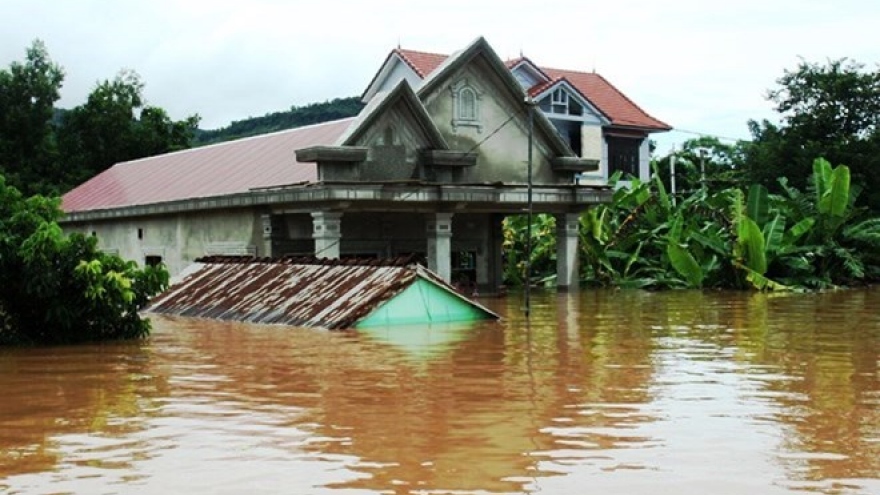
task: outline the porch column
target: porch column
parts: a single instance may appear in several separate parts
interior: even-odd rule
[[[564,290],[577,290],[579,285],[578,253],[579,213],[556,214],[557,270],[557,288]]]
[[[311,215],[313,219],[313,237],[315,244],[315,256],[319,258],[327,258],[338,259],[340,256],[341,228],[341,221],[342,213],[336,212],[313,212]]]
[[[451,259],[452,213],[435,213],[433,214],[427,214],[426,231],[427,237],[427,256],[428,268],[436,273],[446,282],[451,282]]]
[[[258,252],[259,256],[267,257],[271,257],[274,255],[272,247],[273,247],[273,229],[272,214],[262,214],[260,217],[260,222],[262,229],[262,245],[260,250],[258,247]],[[257,245],[255,241],[254,245]]]

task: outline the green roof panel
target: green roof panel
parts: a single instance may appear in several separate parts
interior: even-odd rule
[[[462,297],[423,278],[417,278],[412,284],[399,294],[379,306],[371,313],[356,324],[356,328],[378,327],[390,325],[476,321],[493,318],[493,316]]]

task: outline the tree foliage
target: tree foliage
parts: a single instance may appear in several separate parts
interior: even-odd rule
[[[56,221],[62,216],[59,199],[40,196],[25,197],[0,176],[0,280],[0,344],[62,344],[113,339],[144,337],[149,331],[149,321],[141,318],[137,312],[147,304],[148,298],[167,287],[168,274],[164,267],[138,268],[135,263],[98,251],[96,238],[76,234],[65,237]]]
[[[189,148],[199,121],[199,116],[193,116],[181,121],[173,121],[163,109],[146,104],[143,94],[144,84],[136,72],[123,70],[114,79],[101,82],[89,95],[86,103],[65,113],[58,131],[60,148],[71,173],[66,182],[74,186],[118,162]]]
[[[785,176],[791,185],[801,189],[806,188],[814,157],[823,156],[833,163],[847,164],[851,170],[853,181],[866,189],[866,205],[875,211],[880,211],[880,176],[877,172],[880,160],[880,69],[868,70],[862,64],[846,59],[838,59],[823,65],[802,61],[795,70],[785,72],[778,81],[779,87],[769,92],[768,96],[782,120],[777,125],[768,121],[748,122],[754,139],[751,144],[744,146],[744,168],[750,181],[763,184],[773,191],[782,191],[775,179]]]
[[[259,117],[254,117],[233,122],[229,125],[220,129],[198,131],[196,137],[196,144],[201,145],[224,141],[262,134],[354,116],[362,110],[364,105],[358,97],[338,98],[326,102],[309,104],[304,106],[293,106],[286,112],[275,112]]]
[[[700,188],[681,195],[675,202],[655,173],[650,181],[632,180],[629,187],[616,189],[611,204],[594,206],[581,216],[580,243],[581,278],[584,283],[620,287],[661,288],[732,288],[762,290],[820,289],[880,281],[880,219],[856,205],[860,189],[851,185],[849,168],[842,165],[833,168],[826,159],[814,160],[806,192],[792,186],[783,178],[778,185],[784,193],[775,195],[762,185]],[[533,269],[532,281],[551,278],[555,270],[552,227],[544,226],[548,218],[538,215],[532,229],[535,235],[529,255]],[[523,235],[527,228],[521,217],[504,223],[508,283],[522,282],[520,272],[525,253]]]
[[[54,114],[54,105],[60,97],[60,90],[64,77],[64,72],[49,56],[45,44],[38,40],[28,47],[24,62],[12,62],[8,70],[0,68],[0,173],[6,176],[12,183],[24,185],[34,189],[51,189],[52,178],[60,171],[54,129],[51,124]]]
[[[122,71],[113,79],[98,83],[84,104],[67,111],[56,109],[64,77],[62,68],[52,61],[44,44],[38,40],[28,48],[24,62],[13,62],[7,70],[0,70],[0,174],[5,175],[7,181],[27,195],[38,194],[56,195],[66,191],[115,163],[190,147],[198,122],[198,115],[180,121],[173,121],[162,108],[148,105],[143,95],[144,84],[134,71]]]

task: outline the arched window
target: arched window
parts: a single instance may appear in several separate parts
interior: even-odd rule
[[[480,122],[480,109],[482,92],[476,84],[474,84],[466,78],[462,78],[454,84],[449,86],[449,94],[452,100],[452,122],[453,130],[457,130],[458,127],[475,128],[478,132],[482,132],[482,125]]]
[[[473,121],[477,120],[477,99],[475,91],[471,88],[466,86],[460,89],[458,97],[458,120],[465,121]]]

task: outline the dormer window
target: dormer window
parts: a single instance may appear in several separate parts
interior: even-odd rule
[[[551,109],[553,113],[558,113],[567,114],[568,112],[569,95],[561,88],[557,88],[551,95]]]
[[[585,108],[581,99],[564,87],[558,87],[541,99],[539,105],[542,110],[546,113],[558,115],[564,115],[576,117],[583,117],[585,113]]]
[[[452,124],[454,129],[458,127],[476,127],[478,131],[482,131],[482,125],[480,122],[480,106],[481,92],[465,78],[460,80],[449,88],[452,99]]]

